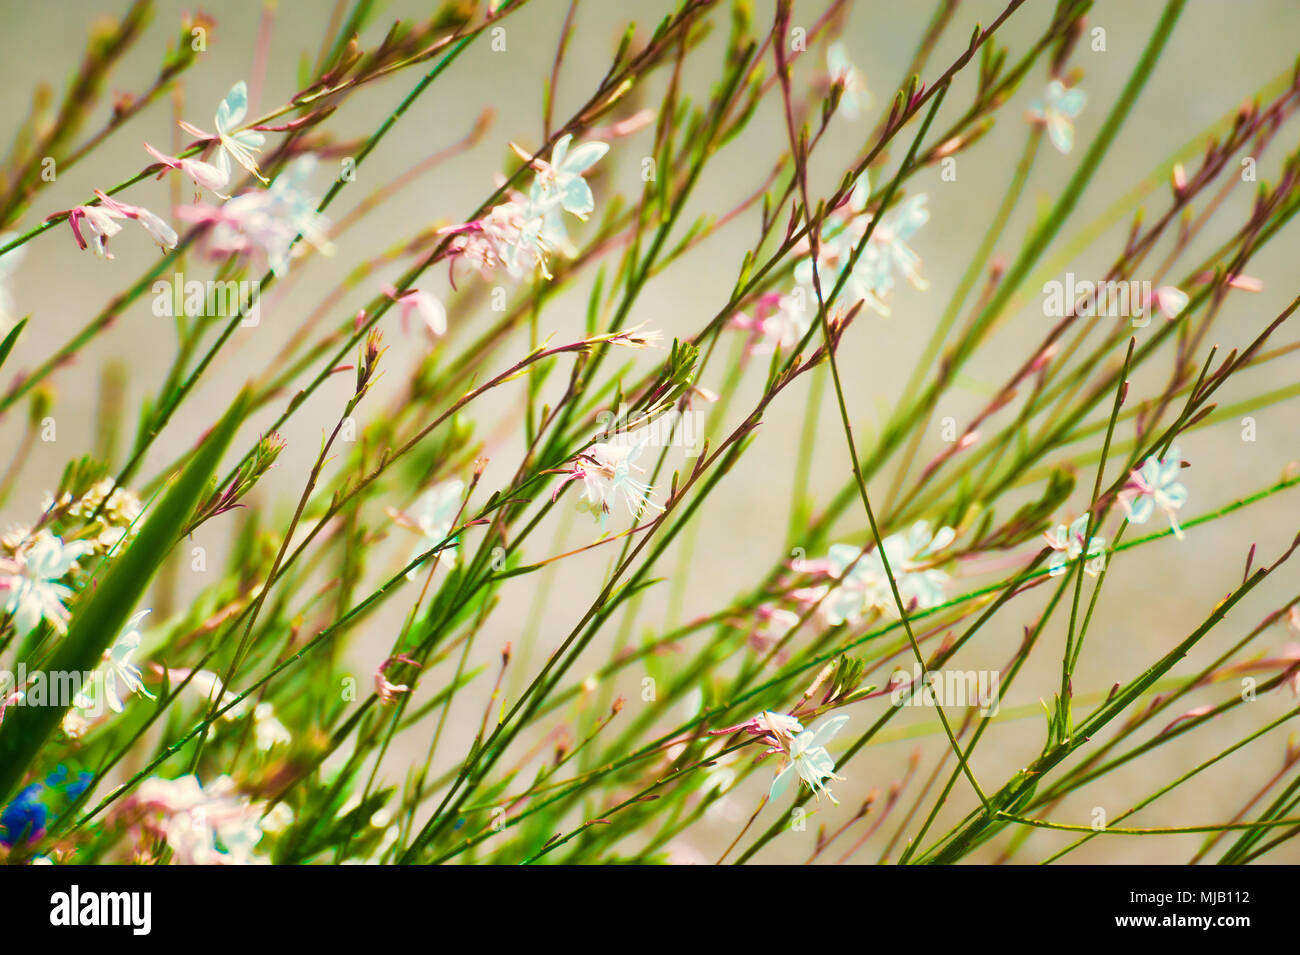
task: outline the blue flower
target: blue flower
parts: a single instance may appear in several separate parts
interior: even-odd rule
[[[19,792],[13,800],[0,811],[0,845],[11,847],[25,837],[29,841],[35,841],[43,836],[47,817],[47,809],[38,798],[43,788],[42,783],[32,783]]]

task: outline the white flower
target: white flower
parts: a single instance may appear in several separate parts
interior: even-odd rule
[[[277,276],[286,275],[298,235],[324,254],[332,254],[333,247],[328,238],[329,221],[316,211],[317,204],[308,188],[308,181],[316,166],[316,158],[309,154],[300,157],[282,171],[268,189],[250,191],[231,199],[219,207],[207,205],[186,205],[176,208],[177,216],[190,222],[211,224],[210,245],[217,254],[248,253],[259,250],[265,255],[268,265]]]
[[[867,90],[864,78],[848,58],[845,46],[842,41],[836,41],[827,48],[827,70],[832,83],[842,84],[843,90],[839,104],[839,111],[847,120],[854,121],[871,105],[871,97]]]
[[[1049,563],[1050,576],[1057,576],[1065,573],[1067,564],[1077,560],[1084,552],[1084,537],[1087,527],[1088,515],[1084,514],[1074,520],[1068,527],[1064,524],[1058,525],[1053,532],[1043,534],[1055,552]],[[1095,577],[1105,566],[1105,538],[1097,536],[1090,536],[1087,543],[1087,561],[1084,565],[1084,571]]]
[[[835,763],[824,746],[850,719],[846,714],[827,719],[813,729],[801,732],[789,743],[788,762],[773,781],[769,794],[769,800],[776,800],[785,792],[792,778],[796,775],[809,785],[818,797],[824,792],[834,804],[839,805],[825,784],[826,779],[844,779],[834,773]]]
[[[232,171],[231,158],[263,182],[268,182],[262,175],[253,156],[265,142],[265,136],[256,130],[234,131],[246,116],[248,107],[246,83],[241,80],[233,86],[218,107],[215,117],[216,136],[182,121],[178,124],[189,133],[203,139],[218,139],[219,147],[215,160],[215,168],[222,177],[222,185],[229,180]]]
[[[534,159],[534,164],[538,169],[529,194],[529,219],[541,218],[540,234],[547,246],[558,248],[571,256],[575,251],[568,239],[562,212],[567,212],[584,221],[594,209],[594,196],[582,175],[609,151],[607,143],[596,141],[586,142],[569,152],[572,135],[565,135],[558,140],[552,150],[550,162]]]
[[[114,644],[104,654],[105,664],[103,668],[104,691],[108,707],[115,713],[123,712],[122,692],[141,695],[151,699],[156,699],[143,685],[140,668],[133,663],[131,658],[138,649],[142,638],[137,625],[151,611],[145,610],[134,615],[128,623],[126,629]]]
[[[273,705],[267,702],[258,703],[254,710],[254,724],[255,744],[257,749],[264,752],[269,750],[278,744],[288,744],[292,742],[292,736],[286,727],[276,718]]]
[[[15,303],[9,287],[10,278],[16,273],[26,252],[25,246],[20,246],[0,256],[0,333],[6,333],[16,318]],[[0,248],[17,238],[19,234],[12,232],[0,233]]]
[[[550,162],[535,160],[540,169],[534,181],[531,200],[539,206],[555,205],[583,220],[594,208],[594,197],[582,175],[609,151],[608,144],[598,141],[585,142],[569,152],[572,135],[565,135],[556,142],[551,152]]]
[[[867,281],[878,295],[884,295],[892,289],[894,282],[893,276],[895,272],[902,275],[915,289],[922,290],[928,288],[928,283],[919,273],[921,258],[906,244],[918,230],[929,221],[930,214],[926,206],[928,198],[925,194],[916,194],[883,217],[872,234],[868,249],[869,255],[864,253],[865,265],[860,262],[860,268],[872,271]]]
[[[453,479],[441,483],[426,491],[417,502],[411,517],[422,538],[412,551],[408,562],[444,543],[452,529],[463,502],[465,487],[460,479]],[[440,566],[455,567],[456,542],[452,541],[435,555]],[[415,566],[407,574],[408,579],[414,579],[419,568]]]
[[[873,609],[897,618],[899,611],[878,549],[863,555],[861,548],[839,544],[830,547],[827,560],[810,564],[810,569],[823,570],[840,583],[821,602],[820,611],[827,623],[834,625],[856,621],[864,611]],[[955,539],[955,531],[945,526],[932,534],[928,523],[920,520],[906,533],[892,535],[884,539],[884,551],[904,606],[929,609],[943,602],[950,575],[928,564]]]
[[[1186,503],[1188,492],[1184,485],[1178,480],[1182,464],[1181,454],[1176,446],[1170,448],[1164,457],[1158,458],[1153,455],[1146,458],[1140,468],[1132,472],[1129,482],[1119,496],[1130,522],[1136,524],[1147,523],[1157,506],[1166,513],[1176,537],[1181,540],[1185,535],[1178,523],[1175,512]]]
[[[60,538],[42,530],[27,548],[16,555],[20,569],[18,574],[0,578],[0,598],[7,594],[2,610],[10,615],[19,634],[25,635],[35,629],[42,619],[48,621],[60,635],[66,633],[69,615],[64,603],[75,591],[60,582],[75,566],[78,559],[94,550],[89,543],[78,541],[65,545]]]
[[[571,480],[581,479],[584,486],[579,508],[589,510],[598,517],[603,532],[613,503],[622,498],[632,516],[638,520],[646,507],[662,511],[663,507],[650,500],[651,486],[633,476],[633,472],[644,472],[635,462],[646,445],[646,439],[616,443],[596,443],[578,456],[560,487]]]
[[[1048,86],[1043,100],[1036,100],[1030,105],[1029,116],[1032,121],[1045,125],[1051,142],[1062,154],[1067,154],[1072,150],[1074,137],[1073,122],[1086,104],[1086,94],[1079,88],[1068,89],[1059,79],[1052,79]]]

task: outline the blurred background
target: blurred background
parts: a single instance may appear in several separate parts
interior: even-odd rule
[[[486,109],[493,122],[479,145],[426,173],[339,238],[335,258],[309,257],[264,302],[259,326],[241,330],[155,444],[141,474],[152,475],[190,447],[248,377],[261,373],[347,269],[432,225],[460,222],[491,192],[512,140],[529,149],[541,142],[542,78],[549,73],[568,3],[535,0],[505,21],[505,51],[478,41],[419,99],[364,165],[329,214],[341,218],[365,195],[466,135]],[[1300,7],[1289,0],[1192,0],[1135,109],[1062,235],[1069,237],[1242,101],[1293,66]],[[1025,139],[1024,113],[1048,80],[1043,61],[980,143],[958,156],[955,181],[942,181],[937,166],[911,179],[908,193],[927,193],[932,219],[912,240],[930,289],[896,288],[891,318],[863,314],[845,337],[840,360],[860,448],[868,446],[887,417],[1003,194]],[[1125,554],[1112,566],[1075,685],[1076,695],[1097,700],[1181,641],[1238,581],[1251,543],[1268,562],[1298,531],[1295,489],[1193,531]],[[632,631],[633,639],[725,607],[787,555],[787,521],[808,389],[793,386],[769,411],[752,448],[705,508],[687,565],[669,551]],[[157,393],[176,348],[170,322],[155,316],[145,295],[53,379],[57,440],[38,445],[0,514],[0,527],[31,522],[68,462],[95,447],[101,375],[114,362],[127,370],[127,409]],[[235,81],[249,78],[253,116],[290,98],[302,56],[315,56],[336,7],[326,0],[277,5],[238,0],[217,5],[206,51],[182,79],[185,119],[209,129],[216,105]],[[3,375],[38,364],[148,267],[158,253],[141,233],[126,231],[114,241],[112,262],[79,251],[63,225],[34,240],[10,286],[18,313],[32,318]],[[1045,145],[997,252],[1012,259],[1039,212],[1057,195],[1121,89],[1160,14],[1162,3],[1098,0],[1088,26],[1105,28],[1104,52],[1080,42],[1072,58],[1089,101],[1076,126],[1076,151],[1064,157]],[[494,661],[508,640],[516,647],[506,699],[520,690],[576,624],[608,572],[608,547],[514,582],[477,642],[477,662]],[[67,0],[37,6],[7,2],[0,129],[17,130],[39,84],[63,90],[97,17],[122,15],[128,0]],[[1257,441],[1244,441],[1238,420],[1199,430],[1180,441],[1191,496],[1183,515],[1201,514],[1272,483],[1300,454],[1295,403],[1254,413]],[[838,121],[814,168],[813,193],[829,193],[899,84],[934,4],[852,3],[842,39],[876,99],[872,112],[855,124]],[[1296,704],[1289,692],[1262,697],[1109,776],[1053,810],[1053,819],[1086,824],[1097,805],[1111,816]],[[726,301],[758,219],[744,214],[652,281],[628,318],[680,337],[695,333]],[[19,231],[136,172],[148,162],[142,142],[173,152],[184,142],[165,96],[38,195]],[[1282,766],[1285,737],[1276,731],[1125,822],[1135,826],[1193,825],[1228,818]],[[1066,618],[1058,618],[1003,705],[1004,716],[978,750],[972,766],[987,790],[1038,754],[1045,731],[1037,701],[1054,693]],[[1048,329],[1038,289],[1031,289],[938,407],[918,461],[943,449],[938,422],[951,415],[961,428]],[[600,82],[626,23],[636,21],[643,39],[673,4],[659,0],[583,2],[557,91],[555,116],[569,116]],[[710,164],[684,218],[727,211],[756,189],[787,145],[779,98],[774,92],[748,128]],[[842,771],[840,815],[873,788],[887,791],[919,749],[924,776],[947,746],[927,711],[908,711]],[[288,448],[256,494],[283,525],[351,385],[344,379],[324,387],[284,430]],[[1248,342],[1294,297],[1295,240],[1283,235],[1259,252],[1248,271],[1264,282],[1262,294],[1232,294],[1211,338],[1223,352]],[[482,498],[511,478],[523,447],[514,427],[523,389],[502,388],[473,406],[489,464],[480,486]],[[747,820],[769,779],[763,769],[675,845],[679,858],[715,859]],[[326,127],[340,139],[368,135],[422,75],[418,66],[364,87],[345,101]],[[149,85],[190,4],[160,2],[147,32],[112,77],[112,89],[138,91]],[[1067,858],[1078,863],[1183,862],[1201,845],[1199,836],[1131,839],[1097,838]],[[833,398],[821,405],[809,492],[819,510],[851,477]],[[1044,601],[1032,594],[1013,604],[958,661],[968,669],[1003,667]],[[1294,592],[1295,572],[1284,570],[1231,615],[1179,672],[1210,660]],[[448,354],[468,345],[493,317],[482,301],[450,288],[443,268],[419,282],[449,306]],[[402,330],[395,309],[382,322],[390,349],[384,378],[360,417],[391,401],[428,342]],[[617,191],[636,195],[648,131],[617,141],[593,181],[598,207]],[[346,653],[363,687],[386,654],[405,607],[394,604],[357,634]],[[599,531],[568,499],[531,543],[530,560],[592,542]],[[1002,4],[963,0],[924,71],[931,80],[962,52],[975,24],[993,21]],[[491,687],[482,680],[464,692],[446,732],[441,768],[457,760],[478,726]],[[543,332],[560,341],[580,334],[591,274],[585,274],[543,312]],[[701,102],[719,73],[727,20],[720,8],[713,38],[688,66],[684,86]],[[1185,261],[1194,261],[1226,239],[1249,211],[1255,185],[1242,183]],[[1061,267],[1084,277],[1103,273],[1121,249],[1130,215]],[[998,34],[1015,59],[1046,27],[1054,4],[1032,0]],[[1224,404],[1295,382],[1293,358],[1267,364],[1225,389]],[[238,516],[205,524],[194,540],[209,552],[209,576],[218,573]],[[429,3],[389,2],[361,38],[363,48],[379,42],[392,19],[425,20]],[[758,860],[799,862],[811,853],[817,825],[774,841]],[[762,368],[746,376],[717,437],[727,433],[761,393]],[[169,185],[150,181],[132,188],[125,198],[161,213],[171,205]],[[418,731],[385,764],[394,783],[428,743]],[[372,561],[385,575],[401,565],[413,542],[395,528],[389,550]],[[975,91],[969,77],[954,84],[937,124],[953,122]],[[1287,128],[1259,163],[1259,179],[1270,180],[1296,137]],[[333,307],[327,323],[342,321],[376,293],[374,284],[358,288]],[[640,708],[642,670],[635,667],[597,695],[621,693]],[[17,408],[0,422],[0,447],[15,447],[26,423]],[[1040,832],[1030,838],[1023,860],[1043,859],[1065,834]],[[631,95],[640,106],[657,107],[665,77],[658,73]],[[264,79],[255,79],[259,21],[272,22]],[[245,448],[281,409],[275,405],[248,423],[236,445]],[[855,706],[852,727],[866,727],[889,702],[884,698]],[[1168,207],[1166,182],[1158,176],[1143,203],[1154,216]],[[1296,636],[1277,625],[1256,642],[1255,649],[1277,651]],[[606,661],[613,632],[573,672],[575,680]],[[941,824],[968,811],[971,794],[960,782]],[[865,519],[850,507],[839,538],[861,540]],[[691,701],[673,703],[656,725],[673,726],[691,713]],[[177,582],[179,600],[212,581],[184,571]],[[812,24],[825,7],[798,0],[794,22]],[[799,64],[806,82],[825,67],[820,49]],[[1229,698],[1229,684],[1194,695],[1188,706]],[[501,352],[511,361],[527,352],[526,331]],[[1164,384],[1154,373],[1133,382],[1142,396]],[[104,97],[88,130],[107,120],[112,96]],[[1291,844],[1270,861],[1300,861],[1300,845]],[[637,374],[653,369],[663,354],[641,354]],[[887,468],[871,484],[883,496],[894,475]],[[759,2],[756,23],[771,23],[772,3]],[[720,388],[721,361],[700,384]],[[980,582],[974,568],[956,584],[963,590]],[[314,186],[323,195],[331,173],[320,169]],[[435,672],[422,678],[426,695],[440,684]],[[654,664],[671,674],[673,654]]]

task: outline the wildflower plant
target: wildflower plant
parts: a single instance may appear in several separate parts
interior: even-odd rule
[[[1215,6],[1207,1],[937,5],[910,36],[880,36],[868,4],[669,0],[656,4],[446,3],[394,22],[381,4],[271,5],[249,23],[237,5],[211,16],[138,0],[96,32],[64,97],[42,94],[4,161],[0,225],[0,711],[0,859],[8,863],[330,864],[671,862],[1295,861],[1300,855],[1300,762],[1282,737],[1295,726],[1296,507],[1296,293],[1290,259],[1300,202],[1300,69],[1270,61],[1275,76],[1207,76],[1188,58]],[[1079,297],[1053,315],[1038,290],[1077,268]],[[1109,314],[1102,291],[1132,281],[1131,314]],[[126,52],[163,60],[140,81]],[[184,307],[186,279],[200,283],[202,308]],[[107,114],[93,105],[105,86],[122,89]],[[71,673],[86,681],[65,695],[49,679]],[[1196,97],[1217,119],[1169,107]],[[998,700],[962,695],[965,686],[994,686]],[[895,672],[916,674],[901,706]]]

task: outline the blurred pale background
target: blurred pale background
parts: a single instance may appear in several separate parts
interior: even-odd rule
[[[337,218],[373,189],[462,137],[487,106],[496,117],[481,145],[428,173],[343,236],[334,263],[318,257],[295,266],[295,280],[265,303],[260,327],[238,333],[234,354],[218,364],[158,440],[143,472],[149,475],[191,444],[248,375],[259,372],[350,265],[434,223],[460,221],[489,191],[509,140],[535,146],[541,135],[541,79],[549,70],[567,3],[535,0],[508,19],[505,53],[477,43],[410,109],[331,211]],[[1070,224],[1086,223],[1182,144],[1293,63],[1300,8],[1287,0],[1193,1],[1184,14],[1162,61]],[[1035,70],[988,137],[958,159],[956,182],[941,182],[936,168],[914,177],[908,190],[928,193],[933,218],[914,240],[930,290],[897,289],[892,318],[863,317],[845,339],[841,360],[860,442],[865,445],[898,394],[1005,188],[1024,138],[1023,111],[1047,79],[1045,64]],[[1139,671],[1188,633],[1237,582],[1251,542],[1268,562],[1298,530],[1295,490],[1190,533],[1128,554],[1112,570],[1075,687],[1080,695],[1099,693]],[[772,408],[751,451],[705,508],[680,619],[718,610],[781,559],[806,388],[795,387]],[[29,522],[67,461],[91,449],[100,367],[109,358],[130,364],[129,408],[156,391],[173,353],[172,329],[159,327],[145,296],[55,380],[58,441],[37,446],[0,523]],[[35,240],[11,289],[31,325],[3,374],[38,363],[135,278],[156,253],[143,236],[124,231],[110,263],[80,252],[62,226]],[[123,13],[127,0],[71,0],[37,7],[7,2],[0,129],[15,130],[26,115],[29,91],[43,81],[62,91],[96,15]],[[1294,404],[1257,413],[1257,442],[1245,443],[1235,420],[1186,436],[1188,514],[1199,514],[1271,483],[1298,454]],[[1111,816],[1294,704],[1289,694],[1275,693],[1134,763],[1053,810],[1054,819],[1084,824],[1098,804]],[[652,282],[629,318],[678,335],[693,334],[725,301],[756,222],[746,215]],[[514,582],[476,646],[483,662],[535,627],[536,641],[509,686],[516,691],[577,622],[607,569],[608,548],[562,565],[541,619],[527,620],[535,577]],[[1276,731],[1126,822],[1130,825],[1189,825],[1227,818],[1281,765],[1284,736]],[[1107,30],[1105,53],[1080,44],[1073,59],[1090,99],[1076,131],[1082,145],[1095,134],[1148,37],[1163,4],[1101,0],[1088,21]],[[171,107],[164,99],[39,194],[21,229],[140,169],[147,160],[141,142],[174,148]],[[880,105],[887,102],[934,7],[929,3],[860,2],[852,9],[844,41]],[[252,73],[260,2],[220,3],[208,50],[185,76],[186,118],[204,128],[228,87]],[[655,24],[670,2],[584,2],[559,88],[556,117],[569,116],[603,75],[624,23]],[[706,172],[686,216],[725,211],[757,187],[786,142],[775,96]],[[1264,294],[1232,296],[1212,338],[1225,350],[1248,342],[1294,295],[1295,241],[1284,235],[1257,255],[1249,271],[1264,281]],[[1034,299],[971,364],[936,412],[961,425],[1046,329]],[[349,385],[324,387],[285,430],[289,448],[258,494],[284,521]],[[316,51],[334,3],[280,3],[266,73],[252,112],[279,104],[294,92],[299,55]],[[514,473],[521,441],[501,420],[517,411],[520,392],[504,389],[478,404],[478,436],[488,438],[484,496]],[[980,747],[973,766],[987,789],[1037,754],[1044,733],[1040,716],[999,726]],[[188,4],[162,2],[145,36],[113,76],[111,89],[139,91],[149,84]],[[841,813],[874,786],[884,790],[904,772],[916,739],[872,745],[843,770]],[[413,67],[349,97],[328,126],[340,138],[366,135],[421,75]],[[1186,861],[1200,837],[1099,838],[1068,858],[1076,862]],[[1037,209],[1060,188],[1078,161],[1045,148],[998,252],[1013,256]],[[765,769],[681,842],[711,859],[733,839],[767,782]],[[1293,591],[1296,574],[1286,570],[1229,617],[1180,673],[1220,652]],[[959,661],[963,668],[1000,668],[1042,603],[1036,595],[1018,602]],[[825,401],[810,488],[820,507],[850,476],[832,401]],[[1054,692],[1064,623],[1054,626],[1003,706],[1011,710]],[[1002,8],[997,2],[963,2],[924,72],[932,79],[960,53],[975,22],[989,23]],[[615,189],[636,190],[646,136],[616,142],[595,189],[598,203]],[[440,268],[419,283],[448,301],[453,348],[465,346],[493,316],[479,307],[464,315]],[[531,543],[530,560],[595,539],[594,525],[557,513]],[[870,125],[865,120],[841,128],[825,148],[813,192],[828,192]],[[362,633],[348,653],[363,684],[386,652],[401,606]],[[426,341],[402,332],[392,312],[383,323],[392,348],[385,392],[362,408],[375,413],[400,385],[399,369]],[[590,274],[546,311],[544,331],[561,340],[579,330]],[[465,691],[441,752],[449,759],[474,734],[489,686]],[[1033,0],[998,35],[1015,57],[1045,26],[1053,4]],[[726,18],[719,10],[716,34],[686,74],[693,97],[703,101],[717,72]],[[1294,382],[1294,363],[1283,359],[1252,373],[1224,402]],[[1214,247],[1247,211],[1254,187],[1242,184],[1193,256]],[[830,816],[774,842],[760,860],[800,861],[810,853],[817,823]],[[1091,276],[1111,263],[1127,226],[1125,220],[1070,268]],[[378,42],[391,19],[423,19],[432,5],[393,1],[364,34],[362,47]],[[647,597],[633,639],[666,618],[668,584]],[[132,188],[127,199],[162,212],[169,204],[167,186],[150,182]],[[969,80],[953,87],[938,125],[951,122],[973,94]],[[233,524],[215,520],[195,540],[220,555]],[[1262,180],[1271,178],[1295,131],[1288,128],[1260,163]],[[751,373],[732,403],[732,421],[756,399],[761,380]],[[633,668],[615,688],[640,708],[640,671]],[[603,662],[614,627],[573,673],[576,678]],[[335,310],[328,321],[341,320],[375,293],[368,285]],[[886,700],[857,705],[851,730],[875,720]],[[1038,833],[1023,859],[1041,859],[1061,834]],[[17,443],[25,411],[0,422],[0,442]],[[922,737],[924,776],[943,750],[938,736]],[[424,752],[417,734],[387,767],[399,782],[405,755]],[[657,74],[637,94],[642,105],[655,106],[664,78]],[[1278,626],[1257,641],[1257,650],[1279,650],[1288,634]],[[839,527],[844,536],[862,531],[863,519],[851,508]],[[1194,696],[1188,706],[1227,698],[1231,684]],[[812,23],[824,7],[799,2],[795,21]],[[890,726],[928,723],[934,715],[913,709]],[[245,427],[245,444],[278,412],[278,406]],[[942,447],[936,425],[922,446],[922,460]],[[959,782],[952,814],[968,809],[969,793]],[[403,538],[381,565],[392,568],[410,544]],[[884,842],[877,838],[856,860],[873,862]],[[527,344],[519,337],[501,356],[522,356]],[[770,22],[771,3],[758,3],[758,23]],[[1167,196],[1158,189],[1148,209],[1164,210]],[[882,496],[892,475],[886,471],[872,485]],[[1272,860],[1300,860],[1294,844]],[[677,573],[672,551],[658,573]],[[701,384],[719,386],[720,363]],[[108,116],[106,98],[88,130]],[[677,703],[661,722],[686,715]]]

